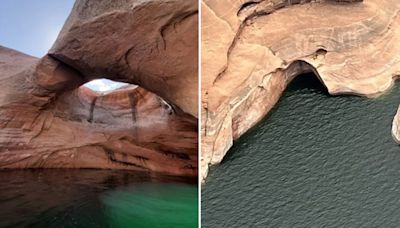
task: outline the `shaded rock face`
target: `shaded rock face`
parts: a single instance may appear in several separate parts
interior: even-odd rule
[[[193,0],[103,0],[99,1],[79,0],[75,5],[58,38],[49,52],[52,57],[56,58],[78,70],[88,79],[103,77],[110,79],[139,85],[148,90],[155,93],[178,106],[184,111],[197,117],[198,101],[198,34],[197,30],[198,24],[198,16],[197,1]]]
[[[310,1],[282,0],[278,1],[266,0],[245,2],[232,0],[230,1],[202,0],[203,19],[202,48],[202,127],[202,156],[201,160],[202,178],[206,177],[209,165],[219,163],[234,141],[265,116],[277,101],[289,82],[298,75],[311,72],[315,73],[331,94],[352,94],[370,97],[378,96],[390,88],[399,73],[400,65],[400,48],[399,19],[400,2],[393,0],[348,1],[332,0]],[[219,35],[215,40],[211,35],[218,31]]]
[[[197,9],[194,1],[124,1],[77,1],[71,14],[64,28],[49,54],[40,59],[0,46],[0,76],[2,91],[0,95],[0,168],[91,168],[136,170],[157,172],[171,175],[188,176],[197,176],[198,146],[197,120],[195,109],[197,99],[190,90],[182,100],[176,99],[193,86],[197,88],[197,45],[193,46],[187,39],[197,39]],[[114,80],[135,83],[141,86],[127,86],[112,92],[101,94],[81,86],[90,79],[106,77]],[[158,50],[153,48],[162,43],[167,44]],[[155,30],[163,28],[157,38]]]

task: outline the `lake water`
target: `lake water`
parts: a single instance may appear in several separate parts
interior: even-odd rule
[[[197,180],[191,180],[168,177],[152,176],[147,173],[123,171],[98,170],[48,169],[46,170],[26,170],[0,171],[0,227],[19,227],[56,228],[71,227],[88,228],[97,227],[101,228],[138,227],[162,228],[167,227],[197,227],[198,219],[198,199]]]
[[[400,87],[397,83],[389,92],[379,98],[371,99],[353,96],[329,96],[319,81],[311,75],[303,75],[292,83],[271,113],[262,121],[236,141],[221,164],[212,168],[202,190],[202,227],[400,227],[400,148],[393,140],[391,134],[391,124],[400,101]]]

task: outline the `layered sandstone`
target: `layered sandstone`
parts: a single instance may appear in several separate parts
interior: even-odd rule
[[[40,59],[0,46],[0,78],[1,82],[0,105],[0,168],[92,168],[137,170],[184,176],[197,176],[197,171],[197,96],[193,88],[197,88],[197,5],[195,1],[171,0],[167,1],[147,0],[143,1],[131,0],[96,1],[78,0],[60,35],[49,54]],[[81,85],[95,78],[107,78],[134,84],[106,94],[95,92]]]
[[[348,1],[332,0],[310,1],[290,0],[232,1],[203,0],[202,5],[203,18],[202,45],[202,155],[201,161],[202,177],[205,178],[209,165],[220,163],[234,141],[265,116],[277,101],[288,84],[293,78],[301,74],[311,72],[315,73],[331,94],[352,94],[370,97],[378,96],[391,87],[400,69],[400,34],[399,1],[391,0]],[[215,38],[211,35],[216,33],[220,34]]]
[[[106,94],[100,94],[80,85],[83,81],[79,73],[49,57],[39,60],[5,48],[0,49],[0,58],[3,63],[0,67],[1,77],[4,87],[0,104],[1,123],[0,128],[0,168],[99,168],[128,169],[159,172],[175,175],[196,175],[197,169],[197,119],[171,106],[160,97],[140,87],[134,86],[128,86]],[[14,70],[15,64],[21,64],[19,70]],[[5,62],[5,56],[9,58],[10,62]]]
[[[51,56],[67,64],[82,73],[87,80],[101,77],[140,85],[144,88],[159,95],[171,103],[175,104],[188,113],[197,116],[198,102],[198,9],[197,0],[103,0],[99,1],[85,0],[77,0],[72,11],[55,43],[49,52]]]

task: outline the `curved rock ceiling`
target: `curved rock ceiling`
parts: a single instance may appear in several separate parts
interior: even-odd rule
[[[0,46],[0,76],[2,92],[0,94],[0,168],[96,168],[137,170],[184,176],[197,176],[198,147],[197,122],[197,12],[197,1],[175,0],[160,1],[156,0],[126,0],[98,1],[78,0],[54,45],[47,55],[40,59]],[[130,86],[105,94],[96,93],[82,86],[85,82],[105,76],[113,80],[139,85],[140,87]]]
[[[198,13],[196,0],[148,0],[144,1],[132,0],[106,0],[100,1],[80,0],[75,3],[72,11],[49,54],[54,58],[59,60],[77,70],[88,80],[96,78],[102,78],[105,74],[108,79],[136,84],[148,90],[153,92],[179,107],[187,113],[197,116],[198,102],[198,31]]]
[[[207,174],[208,166],[219,163],[235,140],[265,116],[277,101],[288,84],[295,76],[307,72],[315,72],[331,94],[352,94],[370,97],[376,97],[389,89],[399,74],[400,66],[400,47],[399,18],[400,2],[395,0],[367,0],[363,1],[339,0],[304,1],[298,0],[264,0],[247,2],[231,0],[202,0],[202,98],[202,152],[201,165],[203,179]]]

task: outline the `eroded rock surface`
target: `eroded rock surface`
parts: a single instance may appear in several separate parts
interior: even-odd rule
[[[161,172],[176,175],[197,175],[197,119],[179,110],[175,110],[160,97],[140,87],[130,86],[105,94],[99,94],[85,87],[70,89],[82,83],[80,74],[48,56],[41,60],[36,59],[3,47],[0,51],[0,58],[3,63],[0,67],[1,79],[5,86],[0,102],[0,168],[99,168],[128,169]],[[16,64],[20,64],[21,68],[17,70]],[[7,55],[13,58],[6,59]]]
[[[193,1],[172,0],[164,1],[151,0],[141,1],[134,0],[100,1],[78,0],[60,35],[49,54],[40,59],[0,46],[0,78],[1,82],[0,105],[0,168],[82,168],[123,169],[149,171],[182,176],[197,176],[197,170],[197,102],[197,3]],[[94,78],[106,78],[138,85],[131,85],[106,94],[97,93],[81,85]]]
[[[159,95],[169,102],[173,103],[192,115],[197,116],[198,102],[198,8],[197,0],[103,0],[99,1],[85,0],[78,0],[55,43],[49,52],[52,57],[56,58],[78,70],[88,79],[103,77],[114,80],[122,81],[139,85],[146,89]]]
[[[277,101],[289,82],[295,77],[301,74],[311,72],[315,73],[331,94],[352,94],[370,97],[378,96],[390,88],[399,73],[400,65],[400,46],[399,19],[400,2],[393,0],[350,1],[332,0],[310,1],[290,0],[232,1],[202,0],[202,13],[207,16],[202,19],[203,32],[202,37],[202,154],[201,162],[202,178],[206,177],[209,165],[220,163],[234,141],[265,116]],[[218,31],[219,35],[214,39],[212,35]]]

